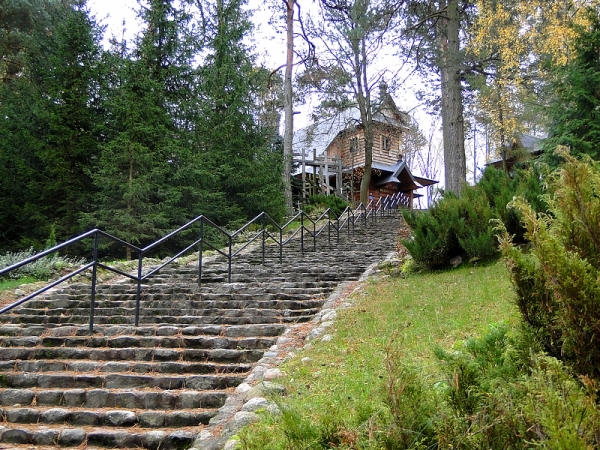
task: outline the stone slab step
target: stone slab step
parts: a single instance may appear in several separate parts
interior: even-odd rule
[[[187,375],[179,376],[171,374],[140,374],[118,373],[101,374],[85,373],[81,374],[75,373],[57,373],[53,372],[37,373],[5,372],[2,376],[2,386],[9,388],[28,388],[35,387],[49,389],[55,388],[90,389],[134,389],[155,388],[165,390],[193,389],[198,390],[222,390],[239,385],[244,379],[244,375],[227,373],[216,375]]]
[[[139,374],[155,373],[160,374],[247,374],[252,368],[252,364],[228,364],[206,363],[174,362],[117,362],[79,361],[43,360],[31,361],[13,360],[0,362],[0,372],[62,372],[71,371],[79,373],[87,372],[118,373],[128,372]]]
[[[163,410],[190,409],[214,409],[222,406],[228,394],[225,390],[202,391],[192,390],[167,390],[152,389],[142,390],[120,389],[81,389],[69,388],[55,389],[33,388],[8,388],[0,390],[0,406],[5,407],[54,407],[77,408],[119,408],[135,410]]]
[[[133,411],[124,409],[96,408],[92,409],[78,408],[7,407],[6,407],[0,408],[0,414],[5,422],[16,424],[65,424],[79,426],[137,427],[148,428],[179,427],[194,427],[200,425],[207,425],[210,420],[216,413],[217,409],[185,409],[174,411]]]
[[[4,424],[4,426],[0,426],[0,442],[15,445],[35,445],[37,449],[46,446],[75,447],[84,446],[89,449],[95,446],[106,448],[144,448],[152,450],[175,450],[189,448],[200,429],[184,429],[173,431],[145,431],[133,432],[127,429],[105,429],[89,427],[43,427],[33,429],[17,425]]]
[[[210,325],[177,327],[179,326],[109,326],[95,325],[94,330],[94,336],[113,336],[124,335],[147,336],[174,336],[178,335],[189,336],[211,335],[216,336],[238,337],[247,336],[278,336],[285,330],[285,326],[278,324],[256,324],[243,326],[229,325]],[[9,324],[0,326],[0,336],[89,336],[89,326],[33,326],[25,324]]]
[[[202,336],[151,336],[122,335],[109,337],[104,336],[46,337],[37,336],[17,337],[5,337],[0,340],[1,347],[42,347],[46,348],[57,347],[120,348],[186,348],[209,349],[217,348],[224,349],[265,349],[276,343],[276,337],[262,337],[258,336],[248,337]]]
[[[222,302],[225,308],[230,301],[233,306],[247,302],[269,302],[280,308],[296,308],[295,304],[309,303],[316,301],[314,295],[306,294],[282,294],[277,292],[263,293],[252,295],[241,293],[229,293],[208,292],[204,293],[197,293],[181,300],[176,299],[167,294],[146,294],[141,301],[142,308],[151,307],[168,307],[176,309],[199,308],[211,304],[207,302]],[[90,298],[84,300],[60,301],[60,305],[52,299],[32,302],[28,303],[25,308],[18,309],[20,313],[29,310],[43,311],[51,309],[60,309],[64,312],[73,308],[83,308],[89,315]],[[102,308],[135,308],[137,303],[134,295],[130,299],[116,298],[104,299],[96,297],[96,306]],[[288,307],[286,302],[292,302]]]
[[[141,316],[140,323],[145,324],[186,325],[211,324],[224,325],[269,324],[309,321],[313,315],[318,312],[317,308],[289,314],[285,311],[277,311],[271,314],[262,314],[256,317],[249,314],[241,316],[226,316],[222,315],[204,316],[167,316],[155,317]],[[84,324],[89,322],[89,316],[46,316],[34,315],[2,315],[0,319],[0,323],[36,324],[63,325]],[[96,316],[93,323],[103,325],[130,325],[134,323],[134,315],[129,316]]]
[[[44,359],[55,360],[80,360],[103,361],[151,361],[155,362],[174,361],[236,363],[252,363],[258,361],[263,355],[263,350],[252,349],[248,350],[234,349],[144,349],[136,348],[114,349],[102,348],[96,349],[59,347],[55,348],[29,348],[8,347],[0,349],[0,360],[40,360]]]
[[[178,308],[176,304],[170,307],[166,305],[162,308],[151,307],[142,305],[140,313],[143,317],[166,316],[172,316],[175,310],[182,316],[201,316],[232,315],[235,311],[235,316],[274,314],[278,315],[283,311],[300,311],[321,306],[324,300],[315,300],[308,304],[304,304],[300,302],[287,302],[294,308],[287,308],[283,305],[276,302],[224,302],[220,305],[216,302],[204,305],[200,308]],[[54,309],[49,310],[24,308],[19,311],[19,315],[31,316],[35,315],[53,317],[59,316],[89,317],[89,306],[88,308]],[[96,307],[94,313],[95,317],[133,316],[135,312],[135,307],[125,308],[115,307],[107,308],[101,305]]]

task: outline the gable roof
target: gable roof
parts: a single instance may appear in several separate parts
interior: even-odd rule
[[[292,146],[294,155],[300,157],[303,151],[306,158],[310,158],[314,149],[317,156],[321,156],[325,151],[331,142],[341,133],[349,129],[356,127],[360,127],[362,123],[358,108],[354,107],[346,110],[337,115],[299,130],[295,132]],[[409,125],[408,114],[399,110],[390,94],[387,91],[387,86],[383,82],[380,86],[379,98],[373,102],[373,122],[392,126],[407,130]]]
[[[373,163],[372,167],[387,173],[382,178],[375,183],[376,186],[382,186],[389,183],[399,183],[403,190],[413,190],[437,183],[437,181],[426,178],[413,175],[405,160],[401,160],[390,166],[378,163]]]

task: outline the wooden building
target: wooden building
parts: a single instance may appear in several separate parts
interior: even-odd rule
[[[317,193],[338,195],[354,202],[359,202],[360,181],[364,172],[365,161],[364,128],[356,114],[347,113],[335,120],[300,131],[295,138],[294,146],[295,162],[301,166],[295,176],[301,179],[303,187],[302,192],[303,197]],[[380,92],[380,100],[373,115],[374,140],[373,145],[371,182],[369,188],[369,198],[376,200],[390,194],[402,193],[407,207],[412,208],[414,198],[421,196],[416,190],[438,182],[414,175],[406,163],[402,150],[403,135],[408,129],[409,123],[407,114],[399,111],[390,95],[382,88]]]

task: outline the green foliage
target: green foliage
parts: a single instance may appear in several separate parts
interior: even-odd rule
[[[444,199],[436,204],[426,212],[410,211],[403,211],[403,218],[411,229],[413,234],[412,238],[402,240],[403,244],[417,263],[431,269],[435,269],[447,266],[451,258],[460,251],[456,230],[460,219],[456,205],[459,200],[454,194],[446,193]]]
[[[342,198],[332,195],[327,196],[319,194],[308,197],[308,203],[303,206],[303,211],[309,214],[316,213],[320,213],[329,208],[331,211],[332,219],[337,219],[349,204]]]
[[[79,211],[87,207],[93,194],[89,171],[96,160],[98,146],[95,133],[99,114],[96,102],[100,29],[89,17],[84,2],[57,2],[46,0],[35,2],[15,2],[11,0],[8,5],[3,4],[3,19],[6,6],[10,20],[16,17],[23,21],[11,33],[17,33],[18,63],[18,76],[7,76],[0,85],[0,151],[0,247],[6,249],[33,246],[40,249],[50,232],[50,224],[54,225],[57,239],[63,240],[81,231],[78,222]]]
[[[58,274],[65,268],[73,268],[82,264],[84,260],[76,258],[70,258],[54,253],[54,254],[46,256],[10,272],[4,277],[10,279],[15,280],[27,277],[32,278],[36,280],[45,281]],[[0,270],[27,259],[36,253],[32,248],[28,250],[20,252],[10,252],[0,255]]]
[[[442,388],[442,395],[445,400],[436,421],[439,448],[528,449],[534,444],[541,447],[554,449],[589,448],[598,444],[597,430],[600,425],[600,412],[595,403],[595,392],[582,389],[560,362],[551,357],[516,351],[527,338],[519,335],[509,337],[505,326],[494,327],[481,338],[467,340],[462,347],[450,352],[439,349],[435,351],[445,375],[445,382]]]
[[[553,121],[550,137],[545,144],[547,155],[551,159],[550,151],[558,145],[568,146],[575,156],[586,154],[596,160],[600,159],[600,119],[598,115],[600,107],[600,93],[597,88],[600,82],[600,18],[597,11],[590,7],[587,12],[592,26],[572,25],[578,35],[569,64],[552,69],[555,74],[555,80],[551,86],[554,97],[550,110],[550,115]]]
[[[94,226],[132,243],[145,245],[202,213],[224,226],[231,222],[244,222],[264,210],[279,221],[285,213],[281,181],[282,152],[275,143],[273,123],[261,127],[267,70],[256,68],[249,48],[244,43],[251,26],[241,1],[206,3],[206,21],[196,20],[191,12],[199,6],[173,0],[152,0],[140,5],[139,18],[146,24],[131,45],[113,40],[110,51],[100,49],[102,29],[96,25],[83,1],[7,0],[2,3],[2,25],[0,32],[0,193],[0,249],[42,248],[48,236],[60,242]],[[177,237],[166,245],[176,249],[181,241]]]
[[[390,410],[392,420],[385,437],[386,448],[418,449],[435,447],[436,433],[432,419],[435,413],[436,400],[420,377],[417,371],[409,367],[403,362],[402,354],[397,345],[390,344],[386,350],[386,373],[387,377],[384,386],[383,398]]]
[[[549,214],[536,214],[528,203],[518,198],[510,205],[521,214],[531,245],[530,252],[516,247],[505,229],[500,226],[502,252],[506,259],[518,297],[518,303],[524,319],[542,338],[547,351],[569,362],[577,372],[598,379],[600,375],[600,336],[597,331],[600,324],[600,312],[597,306],[600,302],[600,190],[600,163],[594,162],[587,156],[582,162],[569,155],[565,149],[559,147],[557,153],[567,161],[549,180],[548,193]]]
[[[466,257],[470,260],[487,260],[498,256],[498,246],[490,220],[501,219],[518,242],[524,242],[524,229],[518,220],[518,212],[505,208],[515,195],[526,195],[539,209],[544,208],[544,204],[539,198],[542,192],[542,173],[539,167],[532,167],[526,171],[517,171],[511,179],[503,172],[490,167],[485,172],[477,185],[463,187],[460,197],[448,192],[444,193],[442,199],[425,212],[411,211],[403,211],[404,219],[412,231],[412,237],[401,241],[417,263],[430,269],[436,269],[448,267],[452,258],[456,256]]]

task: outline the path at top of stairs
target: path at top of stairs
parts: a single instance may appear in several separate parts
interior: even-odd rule
[[[279,252],[272,244],[267,248],[264,266],[260,249],[237,256],[233,261],[232,282],[227,282],[227,264],[223,258],[216,258],[203,268],[202,287],[197,284],[198,264],[165,268],[142,286],[140,325],[133,326],[136,303],[136,284],[125,280],[118,280],[97,286],[94,333],[89,335],[90,284],[77,283],[55,290],[43,298],[35,299],[0,317],[0,413],[4,419],[0,427],[0,448],[29,448],[60,447],[174,449],[187,448],[224,403],[227,397],[245,378],[256,363],[290,324],[309,321],[317,314],[330,293],[340,282],[358,279],[368,266],[385,258],[394,248],[401,219],[392,216],[358,224],[353,234],[341,232],[339,244],[333,231],[330,246],[325,232],[320,235],[316,252],[305,242],[305,254],[300,253],[297,241],[284,251],[283,262],[279,262]]]

